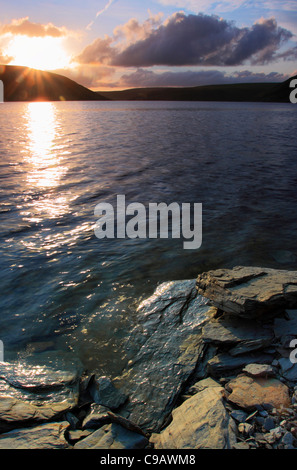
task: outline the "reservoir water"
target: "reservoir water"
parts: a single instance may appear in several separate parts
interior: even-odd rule
[[[61,102],[57,103],[6,103],[0,106],[0,168],[1,186],[0,232],[1,248],[0,337],[4,345],[6,361],[17,360],[35,353],[77,358],[86,367],[111,376],[118,374],[134,352],[127,346],[131,330],[137,321],[136,306],[163,281],[195,278],[197,274],[210,269],[240,265],[266,266],[282,269],[297,269],[297,219],[296,215],[297,185],[296,106],[288,104],[165,102]],[[127,203],[203,203],[203,243],[199,250],[184,250],[182,239],[113,239],[99,240],[94,233],[96,205],[102,202],[115,204],[117,195],[125,195]]]

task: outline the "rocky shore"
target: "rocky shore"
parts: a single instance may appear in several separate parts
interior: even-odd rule
[[[140,304],[137,310],[138,323],[132,332],[130,341],[136,353],[120,377],[102,377],[82,369],[74,364],[72,368],[53,361],[52,365],[42,366],[42,353],[36,354],[37,363],[0,363],[0,449],[246,449],[260,448],[275,449],[297,449],[297,363],[293,341],[297,339],[297,272],[251,267],[236,267],[203,273],[193,280],[175,281],[161,284],[152,296]]]

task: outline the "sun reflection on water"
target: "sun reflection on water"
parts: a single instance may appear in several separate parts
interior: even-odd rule
[[[57,110],[54,103],[44,102],[28,103],[25,117],[26,121],[28,141],[24,152],[27,165],[28,163],[27,181],[30,191],[40,190],[42,193],[38,199],[34,199],[30,208],[31,216],[30,221],[38,221],[40,215],[47,213],[47,216],[51,218],[64,214],[68,209],[68,202],[66,197],[54,190],[58,188],[61,179],[67,171],[66,167],[63,163],[63,159],[67,153],[63,145],[59,145],[61,134],[60,122],[57,116]]]

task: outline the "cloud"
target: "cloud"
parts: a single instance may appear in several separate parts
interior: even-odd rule
[[[114,0],[109,0],[107,4],[105,5],[103,9],[99,10],[96,14],[96,18],[97,18],[103,14],[103,13],[107,11],[114,2]],[[91,28],[94,23],[94,21],[91,21],[87,27],[87,29],[91,29]]]
[[[139,69],[137,71],[130,74],[126,74],[122,76],[118,85],[124,88],[139,87],[190,87],[214,84],[221,84],[261,82],[280,82],[286,80],[289,76],[281,73],[273,72],[268,74],[262,73],[254,73],[247,70],[243,71],[235,72],[231,74],[217,70],[195,71],[190,70],[182,72],[167,72],[157,73],[149,70]]]
[[[113,55],[111,64],[119,66],[130,67],[148,67],[156,65],[179,66],[202,65],[213,65],[220,66],[244,64],[248,59],[254,64],[263,64],[274,60],[274,56],[279,47],[293,36],[291,32],[278,26],[274,18],[260,21],[249,28],[239,28],[232,22],[217,17],[202,14],[186,16],[182,11],[173,15],[159,27],[151,31],[150,35],[144,39],[136,42],[119,53]]]
[[[25,35],[29,37],[43,37],[47,36],[56,37],[61,37],[67,35],[67,30],[65,27],[59,28],[55,26],[51,23],[45,24],[35,23],[30,21],[28,17],[19,19],[15,19],[9,24],[2,26],[0,33],[3,35],[7,34],[20,35]]]
[[[98,65],[102,64],[109,63],[116,53],[115,49],[111,46],[114,41],[112,37],[105,36],[105,39],[97,38],[93,43],[86,47],[82,53],[74,59],[79,63],[84,64],[98,64]]]

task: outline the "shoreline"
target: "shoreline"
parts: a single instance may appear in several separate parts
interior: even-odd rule
[[[293,271],[248,267],[237,267],[206,272],[194,279],[162,283],[151,296],[139,305],[137,311],[139,323],[131,333],[131,341],[138,346],[138,352],[121,376],[113,378],[101,377],[76,369],[63,371],[35,366],[26,369],[24,364],[0,363],[0,449],[26,448],[35,449],[235,449],[266,448],[271,449],[292,449],[297,447],[297,369],[292,341],[297,338],[297,272]]]

